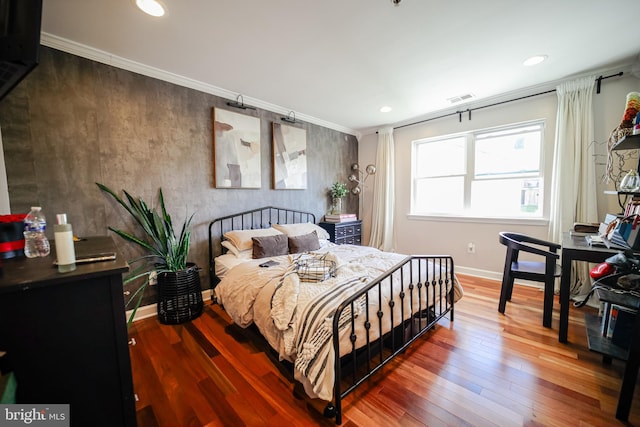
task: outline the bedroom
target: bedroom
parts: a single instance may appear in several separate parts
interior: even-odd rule
[[[92,184],[99,181],[151,198],[160,186],[164,189],[177,217],[181,217],[185,210],[197,212],[191,254],[199,265],[206,266],[206,224],[212,218],[266,204],[292,206],[322,214],[329,208],[328,187],[336,180],[347,180],[352,162],[364,165],[375,162],[376,133],[367,133],[358,138],[348,129],[327,127],[302,120],[308,131],[308,143],[317,167],[302,200],[299,191],[271,190],[269,172],[262,173],[262,190],[230,190],[213,188],[211,124],[210,107],[226,108],[226,102],[237,94],[221,97],[143,76],[57,49],[55,44],[60,41],[51,37],[43,50],[41,64],[0,106],[0,114],[12,212],[26,212],[33,202],[34,192],[50,217],[59,211],[66,211],[78,234],[105,234],[107,227],[121,220]],[[451,253],[456,260],[457,271],[499,279],[505,252],[496,240],[503,224],[418,221],[407,218],[410,191],[406,176],[399,175],[396,202],[398,251],[409,253]],[[552,147],[556,112],[556,95],[552,93],[476,112],[471,121],[452,117],[398,131],[396,137],[398,163],[406,159],[413,139],[518,122],[543,117],[547,120],[546,147]],[[638,89],[638,80],[628,72],[632,64],[627,62],[624,77],[604,82],[602,92],[594,97],[596,141],[606,141],[609,132],[620,120],[626,94]],[[269,123],[280,120],[284,112],[260,108],[257,114],[261,117],[264,137],[262,151],[263,163],[270,164]],[[543,237],[547,234],[545,226],[517,225],[518,230]],[[615,209],[615,201],[602,197],[602,213]],[[369,234],[369,207],[365,205],[365,242]],[[355,210],[358,200],[350,195],[347,209]],[[476,254],[467,254],[468,242],[476,243]],[[370,186],[365,194],[366,205],[372,200]],[[414,235],[429,236],[418,240]],[[457,237],[452,239],[452,227]]]

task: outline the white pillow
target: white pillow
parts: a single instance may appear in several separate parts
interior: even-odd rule
[[[296,224],[274,224],[273,227],[278,230],[290,237],[308,234],[315,231],[319,239],[323,239],[327,240],[330,238],[329,234],[326,230],[319,226],[315,224],[311,223],[300,223]]]
[[[232,254],[237,257],[241,256],[241,254],[245,253],[245,252],[250,254],[251,250],[244,251],[240,251],[232,242],[227,240],[223,240],[221,243],[222,246],[226,248],[229,252],[231,254]]]
[[[277,235],[278,234],[283,234],[274,228],[268,228],[264,229],[235,230],[224,233],[224,238],[231,242],[240,252],[247,250],[252,250],[253,246],[252,238],[257,237]]]

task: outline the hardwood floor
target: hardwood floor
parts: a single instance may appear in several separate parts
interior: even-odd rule
[[[637,386],[628,424],[615,420],[615,411],[624,365],[619,361],[603,365],[601,356],[587,350],[583,313],[590,308],[570,309],[569,344],[560,344],[557,339],[559,307],[555,298],[553,328],[542,328],[542,290],[517,285],[504,315],[498,314],[499,282],[459,275],[466,294],[455,307],[455,322],[444,321],[370,381],[345,400],[343,426],[443,426],[447,425],[500,426],[538,425],[551,426],[581,426],[640,425],[640,400]],[[335,425],[321,415],[324,403],[305,398],[292,381],[289,371],[253,332],[236,327],[218,305],[207,305],[202,316],[189,323],[174,326],[162,325],[154,318],[135,322],[130,332],[137,342],[131,349],[134,386],[139,399],[137,406],[138,426],[190,426]]]

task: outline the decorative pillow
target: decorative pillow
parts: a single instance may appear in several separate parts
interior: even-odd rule
[[[328,240],[330,237],[327,231],[321,227],[315,224],[311,223],[299,223],[297,224],[274,224],[273,227],[274,228],[290,237],[308,234],[315,230],[319,239],[324,239]]]
[[[314,231],[308,234],[298,236],[288,237],[288,244],[290,253],[298,253],[311,251],[319,249],[320,245],[316,231]]]
[[[255,237],[252,238],[253,244],[253,258],[255,259],[259,258],[270,257],[288,254],[288,241],[286,235],[279,233],[278,235]]]
[[[251,250],[253,245],[252,238],[255,237],[269,236],[281,234],[279,231],[273,228],[267,228],[265,229],[235,230],[224,233],[224,238],[231,242],[238,250],[238,251]]]

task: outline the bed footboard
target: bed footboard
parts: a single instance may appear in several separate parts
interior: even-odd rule
[[[336,424],[342,424],[342,400],[358,386],[369,378],[437,323],[445,315],[450,314],[450,320],[454,321],[454,264],[451,256],[415,256],[409,257],[397,264],[393,269],[377,278],[364,289],[341,304],[336,311],[333,321],[333,343],[335,358],[334,404],[329,404],[325,412],[326,417],[336,416]],[[364,323],[364,331],[356,326],[357,322]],[[339,338],[346,334],[349,344]],[[345,310],[348,314],[347,321],[342,318]]]

